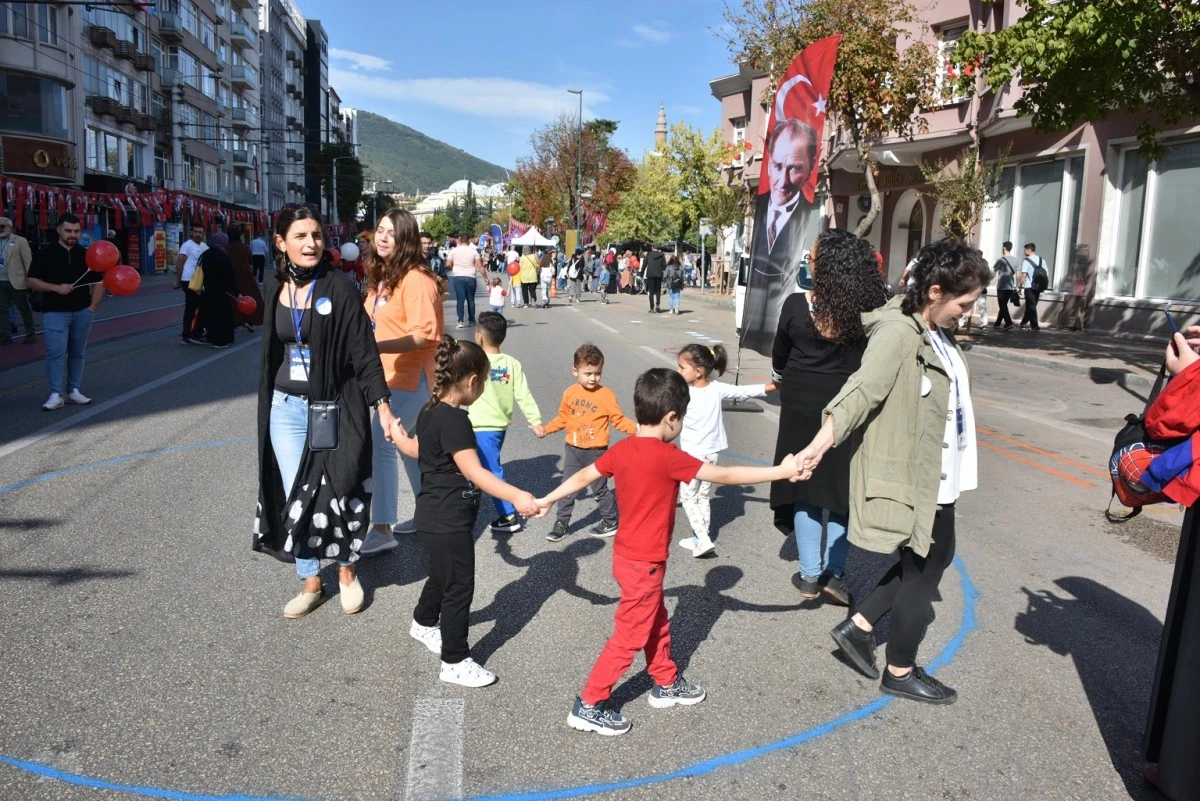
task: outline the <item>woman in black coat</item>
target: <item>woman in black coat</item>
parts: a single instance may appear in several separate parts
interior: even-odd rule
[[[203,292],[201,296],[201,317],[211,348],[227,348],[233,343],[235,327],[234,312],[238,286],[232,263],[227,251],[229,242],[227,234],[218,231],[210,239],[210,246],[200,258],[198,264],[203,270]]]
[[[859,367],[867,342],[860,315],[884,304],[888,295],[870,244],[845,230],[831,229],[822,233],[812,247],[812,289],[789,296],[783,304],[772,353],[773,378],[780,383],[781,416],[776,447],[776,460],[805,448],[822,426],[822,411]],[[778,529],[795,534],[801,568],[794,581],[803,598],[823,596],[836,603],[848,606],[850,599],[843,576],[848,548],[846,529],[849,510],[850,448],[841,446],[827,453],[809,481],[795,483],[784,481],[771,483],[770,501]]]
[[[303,617],[322,603],[326,597],[319,575],[320,558],[337,559],[343,611],[353,614],[363,607],[363,591],[355,573],[359,551],[369,527],[372,481],[371,407],[375,407],[389,432],[394,418],[387,402],[389,395],[371,326],[356,287],[344,273],[323,266],[324,232],[319,215],[307,207],[283,207],[275,226],[276,270],[264,279],[265,308],[258,399],[259,495],[252,549],[295,563],[305,588],[284,607],[285,618]],[[336,401],[338,408],[336,448],[325,450],[309,448],[309,403]]]

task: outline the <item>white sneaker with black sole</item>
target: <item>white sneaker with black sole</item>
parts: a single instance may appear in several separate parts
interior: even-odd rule
[[[473,688],[485,687],[497,681],[497,676],[477,663],[472,658],[468,657],[459,663],[449,664],[443,661],[441,665],[440,677],[441,681],[466,687]]]
[[[608,707],[606,703],[602,702],[595,705],[590,705],[583,703],[581,697],[577,696],[572,711],[568,716],[567,722],[570,727],[580,731],[591,732],[607,736],[619,736],[629,731],[632,724],[617,711]]]
[[[661,709],[679,705],[687,706],[698,704],[705,699],[706,693],[700,686],[691,684],[680,674],[671,686],[663,686],[655,685],[649,694],[648,702],[652,707]]]
[[[413,620],[410,627],[410,636],[414,639],[423,644],[432,653],[440,655],[442,646],[442,638],[439,626],[424,626]]]

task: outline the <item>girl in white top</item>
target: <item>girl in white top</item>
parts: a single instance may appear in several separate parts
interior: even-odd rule
[[[699,344],[689,344],[680,351],[677,363],[679,372],[689,386],[689,401],[678,443],[682,450],[708,464],[716,464],[719,455],[728,445],[723,419],[723,400],[760,398],[777,389],[774,383],[738,386],[710,380],[713,374],[723,375],[728,363],[727,352],[721,344],[710,347]],[[681,484],[680,500],[695,536],[680,540],[679,545],[690,550],[695,558],[714,552],[715,547],[710,534],[710,483],[696,479],[687,484]]]
[[[497,277],[492,279],[489,294],[489,304],[494,312],[501,314],[504,312],[505,298],[507,291],[503,289],[501,279]]]

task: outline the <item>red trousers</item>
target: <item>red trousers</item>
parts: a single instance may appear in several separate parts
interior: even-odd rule
[[[582,702],[594,705],[609,698],[614,687],[631,665],[638,652],[644,650],[649,674],[658,686],[668,686],[674,683],[678,674],[677,666],[670,657],[671,640],[668,615],[664,601],[665,562],[647,562],[631,560],[613,554],[613,575],[620,588],[620,598],[616,609],[614,631],[597,660],[581,693]]]

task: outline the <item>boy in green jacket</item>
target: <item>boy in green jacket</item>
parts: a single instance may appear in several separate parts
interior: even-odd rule
[[[487,354],[490,362],[489,379],[480,398],[469,406],[469,419],[475,432],[479,457],[482,465],[502,481],[504,474],[500,456],[507,430],[512,421],[515,405],[519,407],[537,437],[544,436],[540,411],[529,389],[521,364],[514,358],[501,352],[500,347],[506,337],[507,321],[502,315],[494,312],[484,312],[478,316],[475,341]],[[521,530],[523,525],[512,504],[499,498],[492,498],[499,517],[490,524],[493,533],[513,533]]]

